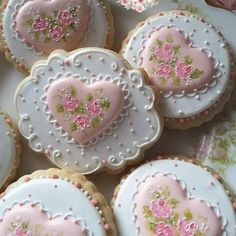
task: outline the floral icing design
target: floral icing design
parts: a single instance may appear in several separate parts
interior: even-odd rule
[[[12,236],[48,236],[52,235],[59,236],[65,236],[64,232],[52,230],[54,231],[52,232],[48,232],[43,225],[31,222],[31,220],[29,219],[15,218],[10,222],[9,226],[6,231],[7,235]]]
[[[160,236],[166,235],[169,236],[174,236],[178,235],[185,236],[204,236],[208,234],[206,234],[207,224],[207,220],[202,216],[197,216],[197,220],[189,208],[183,209],[183,215],[177,210],[179,202],[179,200],[172,196],[169,190],[169,186],[163,186],[158,189],[158,191],[153,192],[151,196],[151,202],[150,206],[143,206],[143,213],[146,219],[146,226],[149,231],[151,235]]]
[[[200,69],[193,66],[193,60],[190,55],[185,55],[182,60],[180,54],[181,45],[174,42],[172,35],[168,35],[164,41],[157,39],[156,41],[156,45],[150,48],[150,55],[149,60],[157,65],[151,72],[151,73],[156,75],[156,79],[160,80],[164,85],[167,79],[172,80],[172,84],[177,87],[181,85],[181,80],[188,84],[192,80],[196,80],[200,78],[205,72]]]
[[[108,111],[110,107],[110,102],[108,98],[104,94],[103,89],[97,89],[92,93],[88,93],[86,97],[78,99],[78,94],[79,96],[77,89],[72,85],[64,89],[60,90],[58,96],[57,94],[58,102],[56,105],[56,112],[64,114],[66,120],[70,122],[70,129],[73,133],[77,131],[82,132],[86,131],[88,129],[98,128],[100,123],[103,121],[104,116],[104,112]]]
[[[175,178],[177,177],[170,174],[165,174],[157,172],[158,173],[149,173],[148,176],[138,180],[138,184],[133,198],[134,202],[133,209],[134,219],[133,221],[136,227],[139,236],[196,236],[221,235],[222,229],[222,225],[221,218],[215,209],[205,202],[208,199],[198,199],[193,196],[187,191],[187,187],[183,181]]]
[[[28,19],[26,22],[27,25],[32,32],[34,36],[35,39],[39,39],[40,35],[44,35],[44,43],[52,41],[57,42],[58,42],[62,40],[66,43],[70,36],[69,32],[72,31],[76,32],[80,31],[80,21],[78,18],[78,14],[79,6],[76,5],[72,7],[72,6],[65,10],[59,10],[55,11],[50,15],[44,12],[40,12],[36,11],[32,13],[32,19]]]
[[[38,225],[32,226],[30,226],[30,220],[26,220],[28,221],[21,219],[15,219],[10,223],[10,227],[8,227],[7,233],[13,236],[28,236],[39,235],[40,231],[36,229],[38,228],[39,230],[41,227],[36,226]]]
[[[150,82],[160,91],[166,94],[171,94],[198,93],[199,90],[204,90],[210,85],[217,83],[216,79],[218,78],[217,71],[215,68],[214,61],[210,50],[199,48],[195,41],[193,42],[188,38],[187,33],[177,28],[164,26],[156,30],[151,32],[149,36],[142,42],[142,49],[140,53],[140,58],[138,65],[143,68],[148,74]]]
[[[146,10],[148,8],[158,4],[159,2],[159,0],[119,0],[118,3],[125,7],[127,9],[132,9],[138,12],[142,12]]]
[[[86,228],[84,228],[84,221],[75,219],[71,216],[66,217],[57,215],[58,216],[53,216],[49,211],[36,204],[31,202],[21,203],[21,205],[15,205],[10,208],[5,213],[2,217],[0,224],[0,235],[11,236],[64,236],[68,235],[73,236],[84,236],[88,235],[89,230]]]

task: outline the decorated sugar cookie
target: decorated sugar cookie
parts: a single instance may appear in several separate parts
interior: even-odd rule
[[[51,0],[47,1],[43,0],[28,0],[24,1],[18,0],[4,0],[1,7],[2,11],[0,37],[0,48],[4,51],[7,58],[21,71],[28,73],[33,64],[39,60],[45,59],[50,53],[57,49],[62,49],[66,51],[71,51],[81,47],[94,46],[111,48],[113,40],[113,21],[110,9],[102,0]]]
[[[20,236],[70,236],[115,236],[117,235],[113,219],[111,210],[102,194],[98,192],[94,185],[81,175],[70,172],[57,169],[48,169],[50,170],[38,171],[28,176],[25,176],[9,187],[5,193],[0,197],[0,235],[11,236],[9,235]]]
[[[8,115],[0,109],[0,164],[0,190],[1,190],[5,189],[14,178],[15,178],[20,159],[19,158],[21,150],[21,148],[19,142],[19,137],[18,133],[15,128],[12,121]]]
[[[143,68],[148,74],[150,83],[162,94],[160,104],[165,120],[165,125],[170,128],[186,129],[193,126],[197,126],[204,122],[209,120],[217,113],[221,110],[224,104],[229,98],[234,83],[233,62],[230,50],[222,35],[211,25],[203,19],[185,12],[176,11],[172,12],[161,13],[148,19],[144,22],[138,25],[136,29],[129,34],[128,38],[124,41],[121,53],[131,64],[134,67]]]
[[[53,163],[61,168],[71,169],[85,174],[100,170],[105,168],[113,172],[120,171],[127,162],[136,162],[141,158],[144,150],[153,144],[159,139],[162,129],[162,120],[155,107],[155,95],[152,89],[144,83],[144,76],[140,71],[131,69],[127,62],[111,51],[95,48],[84,48],[67,55],[64,51],[56,52],[50,56],[48,60],[37,63],[33,68],[30,76],[21,83],[16,91],[15,102],[16,110],[20,117],[19,126],[21,134],[29,140],[30,147],[37,152],[44,152]]]
[[[192,163],[182,160],[178,160],[179,156],[170,155],[169,159],[152,161],[139,167],[121,181],[114,194],[113,203],[113,211],[119,235],[126,236],[131,235],[136,236],[140,235],[151,236],[178,236],[195,236],[199,235],[204,236],[224,236],[222,235],[234,236],[236,232],[235,226],[236,222],[236,217],[231,198],[220,183],[211,173]]]

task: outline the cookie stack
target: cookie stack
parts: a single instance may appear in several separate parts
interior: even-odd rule
[[[190,12],[177,10],[159,13],[149,17],[128,34],[124,40],[119,54],[111,50],[113,42],[115,28],[111,11],[107,3],[102,0],[4,0],[1,9],[0,47],[6,58],[26,77],[19,84],[15,94],[15,109],[19,120],[18,124],[19,132],[28,142],[31,149],[46,156],[58,169],[39,170],[18,180],[7,188],[15,177],[20,155],[19,133],[6,113],[1,112],[0,129],[3,138],[0,142],[0,161],[4,171],[0,173],[0,186],[2,193],[0,199],[0,236],[76,236],[102,236],[107,235],[136,236],[211,236],[236,235],[236,221],[234,195],[229,192],[218,174],[195,160],[181,155],[159,155],[157,150],[156,158],[127,173],[114,192],[111,209],[105,198],[84,175],[100,173],[106,171],[110,174],[120,174],[127,166],[135,165],[145,158],[145,150],[157,145],[164,128],[183,130],[200,126],[211,119],[222,110],[228,100],[234,87],[235,71],[234,54],[220,30],[198,15]],[[152,0],[147,6],[151,6],[158,3]],[[140,12],[144,10],[136,5],[135,9]]]

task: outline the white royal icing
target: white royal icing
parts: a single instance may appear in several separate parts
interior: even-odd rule
[[[31,204],[33,203],[48,212],[53,216],[71,217],[76,220],[78,220],[84,229],[87,236],[97,235],[99,236],[103,236],[107,235],[104,228],[103,217],[102,211],[91,203],[91,196],[84,189],[83,191],[77,188],[71,183],[65,180],[59,179],[39,178],[41,179],[33,179],[28,182],[19,185],[10,189],[4,197],[0,199],[0,217],[3,217],[7,209],[17,205],[30,203]]]
[[[201,22],[197,17],[192,15],[186,16],[177,15],[173,12],[164,14],[163,16],[152,17],[145,21],[143,25],[136,28],[128,42],[122,50],[123,57],[128,60],[133,67],[140,67],[140,61],[141,63],[140,55],[143,50],[143,46],[148,37],[154,32],[164,26],[168,26],[171,28],[176,28],[182,30],[192,43],[196,47],[200,48],[206,51],[207,55],[213,59],[215,68],[217,72],[216,81],[208,85],[207,88],[201,89],[195,92],[181,94],[163,93],[160,104],[163,114],[165,118],[192,118],[211,107],[218,102],[221,97],[231,85],[230,81],[231,65],[231,61],[228,48],[227,47],[223,37],[219,35],[213,27],[209,24]]]
[[[128,69],[126,63],[121,60],[116,54],[107,50],[92,48],[80,49],[66,56],[64,52],[59,51],[50,56],[48,60],[34,66],[30,77],[23,81],[16,92],[15,101],[15,107],[20,117],[19,126],[21,134],[28,139],[31,147],[34,151],[41,152],[45,152],[51,161],[58,166],[62,168],[68,168],[83,173],[90,173],[98,170],[104,167],[114,170],[118,170],[128,162],[139,158],[143,150],[158,140],[162,130],[161,119],[155,108],[154,102],[155,96],[152,89],[144,84],[144,76],[140,71]],[[99,135],[83,145],[79,144],[65,132],[55,120],[49,110],[47,104],[45,97],[47,90],[53,80],[59,79],[63,76],[82,80],[87,84],[92,84],[97,81],[110,81],[116,84],[122,90],[124,97],[124,106],[122,111],[117,119],[112,125]]]
[[[1,136],[0,145],[0,189],[4,183],[8,178],[10,174],[13,167],[16,154],[15,141],[12,130],[6,121],[2,114],[0,114],[0,138]]]
[[[143,165],[135,170],[121,183],[120,188],[115,200],[113,208],[114,215],[118,230],[120,235],[124,236],[133,235],[138,235],[135,223],[135,217],[133,211],[135,205],[134,198],[137,193],[138,186],[145,181],[145,179],[158,173],[162,173],[166,176],[169,175],[173,176],[179,180],[181,180],[181,184],[186,188],[188,195],[206,202],[212,207],[214,207],[217,215],[221,217],[223,230],[222,235],[234,236],[236,232],[235,226],[236,222],[236,217],[232,203],[228,195],[222,186],[210,173],[198,166],[193,164],[178,160],[158,160]]]
[[[9,0],[8,4],[2,14],[3,32],[3,36],[12,55],[12,58],[16,60],[17,62],[23,64],[27,68],[31,68],[33,64],[39,60],[45,59],[47,57],[41,53],[43,52],[37,52],[30,46],[23,41],[18,38],[15,31],[14,22],[15,17],[19,8],[28,2],[33,1],[34,0]],[[107,37],[111,28],[111,22],[108,22],[106,14],[109,12],[107,8],[102,1],[98,0],[87,0],[87,3],[90,9],[90,19],[87,32],[84,39],[81,43],[81,47],[95,46],[100,47],[106,47]]]

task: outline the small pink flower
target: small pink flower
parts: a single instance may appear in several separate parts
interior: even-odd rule
[[[44,31],[48,26],[49,25],[48,20],[46,20],[42,18],[41,17],[40,15],[36,15],[34,18],[34,22],[33,22],[32,26],[34,30],[34,32]]]
[[[31,236],[33,235],[29,232],[27,232],[21,228],[17,228],[15,231],[14,236]]]
[[[121,4],[125,6],[129,5],[128,4],[128,0],[121,0]]]
[[[193,69],[191,65],[188,65],[182,62],[178,62],[176,68],[176,73],[179,78],[184,79],[189,79]]]
[[[193,235],[197,232],[198,228],[198,224],[197,223],[192,221],[193,222],[190,222],[186,220],[182,220],[179,222],[178,229],[181,236],[195,236]]]
[[[170,74],[172,71],[172,70],[171,66],[170,66],[166,64],[161,64],[156,67],[156,71],[155,72],[158,77],[163,78],[169,78]]]
[[[86,115],[79,115],[79,117],[78,115],[74,121],[74,124],[75,122],[78,126],[80,130],[84,130],[85,128],[89,128],[91,125],[91,118],[90,118]]]
[[[164,45],[157,49],[156,53],[156,57],[157,56],[159,60],[166,61],[167,61],[171,60],[173,56],[173,52],[172,45],[167,43],[167,44]]]
[[[64,25],[71,25],[73,17],[72,16],[69,10],[65,10],[63,11],[59,11],[58,15],[56,19],[58,22]]]
[[[173,228],[168,224],[162,223],[160,223],[156,225],[155,232],[155,236],[175,236],[175,234]]]
[[[101,112],[100,101],[98,100],[94,100],[96,101],[92,101],[86,104],[87,111],[92,115],[95,116],[99,115]]]
[[[62,28],[57,26],[54,27],[54,28],[49,31],[49,35],[48,36],[53,39],[53,40],[57,42],[61,40],[61,38],[65,37],[64,36],[64,33]]]
[[[137,3],[133,5],[135,6],[133,7],[135,11],[139,12],[139,13],[144,11],[145,9],[142,3],[140,2]]]
[[[63,105],[64,109],[70,112],[74,112],[79,106],[80,101],[78,101],[80,100],[76,98],[71,96],[72,95],[66,95],[63,99],[63,103],[64,103]]]
[[[172,211],[170,207],[169,208],[167,200],[163,199],[159,199],[154,201],[153,200],[151,208],[154,215],[154,216],[162,218],[167,218],[171,215]]]

